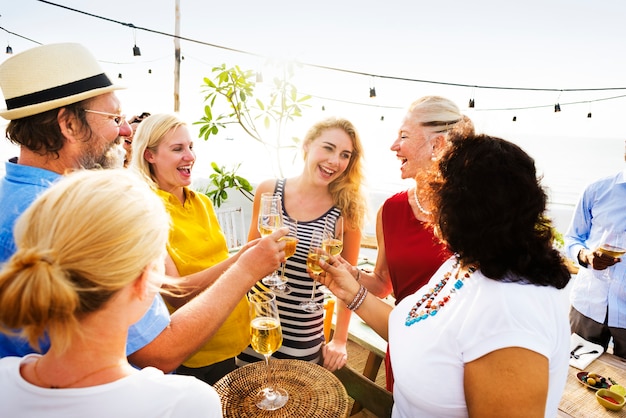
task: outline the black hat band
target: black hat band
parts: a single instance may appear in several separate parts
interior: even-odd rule
[[[103,73],[97,75],[63,85],[6,100],[7,110],[15,109],[68,97],[96,89],[108,87],[113,85],[109,78]]]

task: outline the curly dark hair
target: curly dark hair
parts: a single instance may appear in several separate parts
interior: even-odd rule
[[[60,108],[57,108],[30,116],[10,121],[6,129],[6,138],[15,145],[22,146],[40,155],[49,155],[55,158],[59,158],[59,152],[63,147],[65,143],[65,138],[61,132],[59,124],[57,120]],[[84,113],[83,108],[93,99],[88,99],[83,101],[64,106],[67,112],[67,117],[71,114],[75,116],[80,123],[86,139],[90,137],[92,133]]]
[[[432,172],[425,174],[426,194],[432,205],[435,226],[450,249],[458,255],[463,263],[478,263],[484,275],[495,280],[524,281],[538,285],[550,286],[560,289],[567,285],[570,275],[559,252],[552,245],[553,238],[551,222],[545,215],[547,196],[536,173],[534,160],[518,146],[503,139],[484,135],[462,135],[453,133],[450,138],[450,145]]]

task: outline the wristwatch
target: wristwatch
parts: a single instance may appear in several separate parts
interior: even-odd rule
[[[577,256],[577,260],[580,266],[585,267],[585,268],[588,267],[588,263],[582,261],[581,256],[581,254],[584,249],[582,247]]]

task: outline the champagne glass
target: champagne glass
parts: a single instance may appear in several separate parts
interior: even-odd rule
[[[328,253],[325,252],[323,248],[323,244],[324,235],[323,231],[315,230],[313,232],[308,254],[307,259],[307,267],[317,276],[323,271],[319,265],[319,260],[327,261],[329,258]],[[300,307],[307,312],[315,312],[320,310],[324,307],[319,303],[315,302],[316,286],[317,281],[314,278],[311,296],[310,300],[300,303]]]
[[[295,254],[298,241],[297,232],[297,220],[289,218],[285,223],[289,228],[289,233],[280,239],[281,241],[285,241],[285,259],[287,259]],[[291,293],[291,288],[287,285],[288,279],[284,277],[285,272],[286,260],[282,264],[281,276],[280,278],[281,284],[270,287],[274,292],[282,294],[287,294]]]
[[[626,231],[617,231],[608,229],[603,232],[600,242],[600,245],[597,250],[599,252],[611,258],[620,258],[626,251]],[[612,270],[612,266],[610,266],[599,272],[600,276],[605,279],[610,279],[610,273]]]
[[[269,235],[283,226],[282,210],[281,199],[280,195],[271,193],[262,193],[258,219],[258,229],[261,236],[264,237]],[[262,283],[270,287],[281,285],[282,283],[276,271],[270,275],[263,278]]]
[[[328,254],[335,256],[339,255],[343,251],[344,218],[340,215],[335,221],[334,226],[332,223],[333,218],[327,217],[325,223],[324,229],[323,250]],[[318,289],[327,295],[332,295],[332,293],[325,285],[320,285]]]
[[[336,220],[334,226],[326,224],[325,230],[325,234],[323,242],[323,248],[325,252],[333,256],[339,255],[343,249],[343,240],[344,226],[343,217],[339,216]]]
[[[276,386],[273,380],[270,364],[270,357],[282,344],[283,339],[279,315],[274,293],[268,292],[249,293],[250,311],[250,318],[251,346],[258,353],[264,355],[267,371],[267,385],[258,392],[255,399],[256,406],[261,409],[266,410],[275,410],[280,408],[286,404],[289,398],[288,393],[283,389]]]

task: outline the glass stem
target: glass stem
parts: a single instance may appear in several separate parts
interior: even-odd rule
[[[264,355],[267,371],[267,377],[268,387],[270,391],[270,392],[274,392],[274,386],[273,382],[272,373],[270,365],[270,355]]]
[[[284,278],[285,270],[286,263],[282,263],[281,280],[282,281],[284,282]]]
[[[314,301],[315,297],[316,286],[317,284],[317,280],[314,279],[313,281],[313,285],[311,297],[311,301]]]

